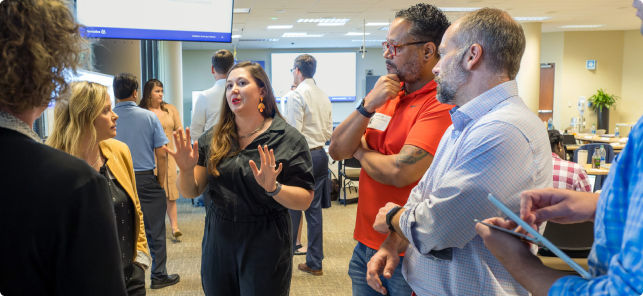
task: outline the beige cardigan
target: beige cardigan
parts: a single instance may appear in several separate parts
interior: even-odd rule
[[[139,229],[138,233],[135,232],[134,242],[136,241],[133,260],[142,264],[148,267],[151,266],[151,260],[149,256],[148,245],[146,238],[143,216],[140,205],[139,199],[137,194],[135,176],[130,150],[126,144],[114,139],[109,139],[98,143],[103,155],[107,160],[107,166],[114,177],[125,190],[128,196],[133,202],[136,212],[134,229]]]

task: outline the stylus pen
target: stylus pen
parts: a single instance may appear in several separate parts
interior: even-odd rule
[[[543,237],[540,233],[531,227],[491,194],[489,194],[488,199],[498,208],[504,213],[513,221],[524,228],[525,230],[536,238],[538,238],[542,244],[546,246],[548,249],[573,268],[584,278],[588,280],[592,279],[592,276],[583,268],[574,261],[567,255],[554,245],[548,240]]]

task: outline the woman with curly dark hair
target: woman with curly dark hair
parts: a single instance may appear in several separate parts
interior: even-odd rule
[[[9,295],[126,295],[113,208],[108,192],[109,188],[106,180],[83,160],[45,145],[31,127],[51,102],[68,92],[69,87],[65,79],[66,71],[75,71],[87,55],[87,44],[82,37],[78,25],[65,3],[57,0],[6,0],[0,2],[0,144],[0,162],[3,168],[0,172],[1,199],[0,218],[3,239],[0,247],[0,294]]]

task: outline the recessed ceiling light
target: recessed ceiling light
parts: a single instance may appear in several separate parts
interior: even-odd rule
[[[250,12],[250,8],[235,8],[234,10],[233,8],[233,13],[238,14],[248,14]]]
[[[347,23],[323,23],[319,22],[317,26],[342,26],[346,24]]]
[[[559,26],[556,28],[593,28],[604,27],[607,25],[568,25],[564,26]]]
[[[231,38],[240,38],[243,36],[241,35],[232,35]]]
[[[301,23],[345,23],[349,21],[351,19],[344,19],[324,18],[320,18],[318,19],[300,19],[296,22]]]
[[[272,17],[269,19],[273,20],[277,20],[279,18],[275,17]]]
[[[349,32],[346,34],[344,35],[351,36],[358,36],[369,35],[372,33],[367,33],[353,32]]]
[[[365,42],[363,41],[368,42],[383,42],[387,41],[385,39],[381,40],[367,40],[369,39],[365,40],[359,39],[360,40],[355,39],[350,41],[355,42]]]
[[[267,29],[290,29],[294,26],[292,25],[270,25],[272,26],[268,26]]]
[[[322,37],[325,35],[323,34],[310,34],[310,35],[304,32],[305,33],[285,33],[281,36],[284,37],[296,37],[294,38],[301,37]]]
[[[388,31],[389,29],[389,27],[383,27],[377,30]]]
[[[515,17],[513,18],[517,21],[541,21],[553,18],[551,17]]]
[[[274,42],[280,40],[278,39],[241,39],[238,41],[261,41]]]
[[[388,22],[370,22],[365,24],[367,25],[365,26],[387,26],[391,24]]]
[[[474,11],[480,9],[478,6],[477,8],[471,7],[440,7],[438,8],[444,12],[465,12]]]
[[[282,13],[282,12],[286,12],[286,10],[275,10],[275,12]]]

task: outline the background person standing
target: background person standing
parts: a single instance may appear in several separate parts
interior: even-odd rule
[[[287,122],[291,125],[305,137],[313,162],[313,173],[315,180],[314,198],[310,206],[305,212],[308,232],[308,244],[306,256],[306,263],[297,265],[299,270],[316,275],[322,275],[323,245],[323,225],[322,208],[330,208],[330,183],[328,177],[328,156],[324,148],[326,141],[330,140],[333,126],[332,117],[332,106],[329,98],[315,83],[313,77],[316,71],[317,62],[313,56],[305,54],[297,57],[294,62],[293,74],[295,89],[290,92],[287,104]],[[297,237],[302,215],[300,211],[290,210],[293,223],[293,238]],[[293,240],[294,246],[297,241]]]
[[[158,118],[163,128],[165,134],[169,141],[168,145],[172,150],[175,144],[172,136],[173,132],[182,129],[182,123],[176,107],[163,101],[163,86],[162,82],[156,79],[151,79],[145,85],[143,91],[143,97],[139,103],[139,107],[152,111]],[[177,208],[176,201],[180,196],[176,186],[177,172],[176,162],[172,156],[167,157],[166,177],[163,181],[163,187],[165,190],[167,198],[167,214],[171,224],[173,237],[178,240],[182,234],[178,227],[177,214]],[[155,174],[159,172],[155,168]]]
[[[167,158],[167,152],[162,148],[169,142],[157,117],[153,112],[141,108],[135,103],[138,96],[139,85],[135,76],[128,73],[121,73],[114,78],[113,88],[115,97],[118,101],[113,111],[119,116],[119,127],[116,139],[127,144],[131,152],[136,179],[136,186],[144,217],[145,230],[150,252],[153,257],[151,278],[152,282],[151,289],[157,289],[176,284],[180,279],[178,274],[168,275],[166,267],[167,257],[165,223],[165,216],[167,208],[166,195],[163,185],[166,178]],[[155,163],[155,158],[158,165],[157,175],[154,175]]]

